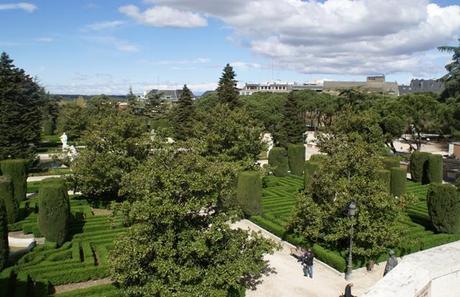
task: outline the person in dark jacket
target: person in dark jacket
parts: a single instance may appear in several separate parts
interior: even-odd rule
[[[386,263],[383,276],[384,276],[389,272],[395,267],[398,265],[398,261],[393,250],[390,250],[389,252],[389,256],[390,256]]]
[[[313,278],[313,271],[314,255],[310,248],[309,248],[304,254],[301,258],[302,263],[303,267],[304,276],[309,276],[307,277]]]
[[[354,297],[351,292],[351,289],[353,285],[353,283],[350,283],[346,285],[344,295],[342,296],[347,297]]]

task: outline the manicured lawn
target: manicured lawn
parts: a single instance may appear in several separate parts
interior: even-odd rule
[[[291,234],[287,234],[285,229],[295,205],[297,193],[303,189],[303,177],[294,176],[280,177],[269,176],[264,178],[264,186],[262,198],[262,214],[259,216],[253,216],[251,220],[262,227],[267,229],[275,234],[288,240],[295,244],[299,244],[299,239]],[[441,234],[437,234],[432,227],[428,213],[426,202],[427,185],[421,185],[408,180],[407,183],[407,192],[413,194],[416,198],[416,202],[407,209],[407,216],[400,221],[407,233],[404,235],[404,241],[397,251],[402,255],[422,250],[454,241],[460,240],[460,235]]]

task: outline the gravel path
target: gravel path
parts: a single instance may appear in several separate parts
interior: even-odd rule
[[[63,285],[58,286],[54,287],[55,291],[55,294],[57,294],[71,291],[79,289],[83,289],[95,286],[102,285],[111,284],[112,282],[109,278],[105,278],[103,279],[86,281],[86,282],[75,283]]]
[[[339,297],[343,292],[344,288],[348,282],[344,278],[342,274],[332,269],[323,263],[315,260],[313,279],[304,277],[301,266],[297,259],[290,255],[292,245],[281,240],[277,237],[251,222],[247,220],[243,220],[234,224],[234,228],[248,229],[254,231],[261,231],[263,236],[273,239],[282,245],[282,249],[276,252],[272,255],[268,255],[264,258],[269,261],[270,265],[276,272],[262,277],[261,282],[254,290],[248,290],[245,297]],[[376,265],[373,272],[367,272],[365,268],[358,269],[353,271],[353,276],[351,281],[354,285],[353,290],[353,294],[359,296],[364,293],[380,279],[383,273],[384,264]]]

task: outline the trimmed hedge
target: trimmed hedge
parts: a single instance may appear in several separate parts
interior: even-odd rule
[[[59,246],[63,244],[66,239],[69,230],[70,206],[66,187],[60,183],[53,183],[51,184],[47,184],[40,188],[39,193],[39,208],[38,223],[40,232],[44,235],[47,241],[55,242]]]
[[[262,184],[261,178],[259,172],[255,171],[247,171],[245,172],[241,172],[238,177],[237,192],[237,198],[242,209],[245,214],[249,216],[254,215],[260,214],[261,210]]]
[[[391,188],[391,174],[390,170],[382,169],[376,171],[376,175],[377,179],[381,181],[383,183],[384,187],[387,192],[390,192]]]
[[[12,224],[16,222],[18,218],[18,211],[19,205],[17,200],[15,199],[13,185],[11,179],[7,176],[0,176],[0,200],[3,200],[7,212],[8,224]]]
[[[315,257],[331,266],[341,272],[345,272],[346,266],[346,262],[345,260],[339,253],[328,250],[316,244],[314,244],[312,248],[312,250],[315,255]]]
[[[101,285],[83,289],[79,289],[68,292],[67,292],[55,295],[61,297],[78,297],[82,296],[99,297],[120,297],[124,296],[121,290],[120,290],[113,285],[111,284],[107,284],[109,285]]]
[[[428,165],[428,160],[431,154],[426,152],[421,152],[415,151],[417,152],[413,152],[410,158],[410,171],[412,180],[424,184],[428,184],[427,179],[426,172]]]
[[[460,233],[460,197],[457,187],[447,184],[431,184],[428,189],[427,198],[427,205],[429,214],[433,225],[437,231],[445,233]]]
[[[405,170],[398,167],[396,168],[392,168],[390,169],[391,175],[391,183],[390,181],[391,194],[398,197],[405,193],[406,189],[406,185],[407,175]]]
[[[7,215],[5,207],[4,202],[0,200],[0,272],[7,265],[9,253],[8,236],[8,222]]]
[[[10,160],[5,160],[0,162],[0,164],[2,175],[10,177],[12,181],[14,189],[14,197],[18,202],[22,201],[26,199],[27,185],[27,160],[19,159],[12,159]]]
[[[317,162],[310,161],[306,161],[304,167],[304,190],[306,193],[309,189],[313,180],[314,175],[316,171],[317,171],[319,167],[319,163]]]
[[[428,159],[427,173],[427,182],[430,183],[442,183],[443,179],[443,159],[441,155],[439,155],[431,154]]]
[[[388,170],[389,170],[392,168],[400,167],[400,159],[397,157],[383,157],[382,159],[383,167]]]
[[[323,154],[314,154],[316,155],[311,155],[308,161],[312,162],[316,162],[318,163],[324,161],[327,157],[327,155]]]
[[[295,175],[302,176],[304,168],[305,156],[305,146],[302,144],[289,144],[288,147],[288,160],[290,171],[290,173]]]
[[[287,176],[288,172],[288,160],[287,153],[285,149],[281,147],[274,147],[270,152],[268,158],[268,162],[272,171],[274,175],[280,177]]]

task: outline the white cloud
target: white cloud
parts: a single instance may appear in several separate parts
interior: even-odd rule
[[[177,9],[165,6],[156,6],[143,12],[135,5],[127,5],[119,8],[120,12],[134,19],[138,22],[149,26],[158,27],[168,27],[189,28],[202,27],[207,26],[207,20],[198,14]]]
[[[36,42],[43,43],[49,43],[54,41],[54,38],[50,37],[41,37],[34,39]]]
[[[35,5],[30,3],[22,2],[18,2],[20,3],[10,3],[0,4],[0,10],[15,10],[19,9],[31,13],[38,9],[39,8]]]
[[[314,74],[360,74],[410,72],[414,75],[422,75],[435,66],[434,62],[440,56],[430,51],[441,45],[455,43],[460,31],[460,4],[442,7],[427,0],[327,0],[323,1],[309,0],[202,0],[198,1],[182,0],[145,0],[154,5],[151,9],[166,8],[203,18],[214,17],[233,29],[232,39],[243,41],[239,44],[247,45],[254,53],[270,58],[281,68]],[[133,15],[140,15],[138,8],[133,6]]]
[[[83,39],[96,42],[102,44],[110,46],[122,52],[131,53],[139,52],[140,48],[135,44],[128,41],[110,36],[85,36],[87,37],[83,37]]]
[[[116,28],[121,26],[126,23],[123,21],[117,20],[113,20],[115,21],[107,21],[94,23],[87,25],[83,28],[83,31],[101,31],[103,30]]]
[[[195,58],[197,59],[183,60],[163,60],[157,61],[154,63],[161,65],[191,65],[202,64],[206,64],[210,62],[210,59],[206,58]]]

